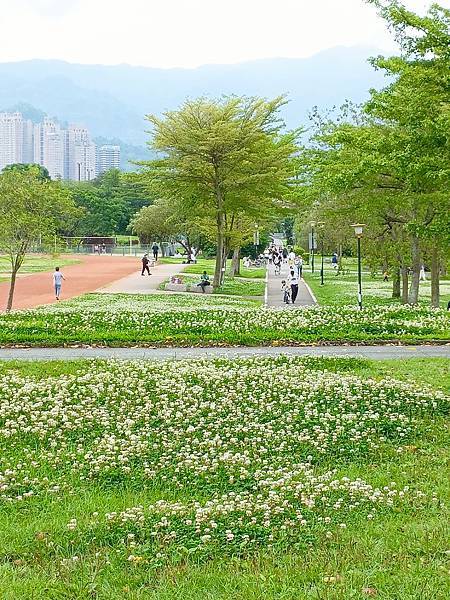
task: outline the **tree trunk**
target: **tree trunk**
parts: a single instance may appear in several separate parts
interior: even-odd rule
[[[401,296],[401,282],[400,267],[396,267],[393,272],[393,283],[392,298],[400,298]]]
[[[214,277],[213,282],[213,288],[216,289],[220,287],[221,283],[221,277],[223,261],[224,245],[223,219],[223,215],[221,211],[218,211],[217,218],[217,247],[216,256]]]
[[[408,303],[415,306],[418,302],[419,292],[420,278],[421,256],[419,240],[418,236],[413,236],[411,245],[412,261],[412,275],[410,288],[408,298]]]
[[[230,276],[232,277],[239,276],[240,274],[240,249],[239,247],[234,249],[233,254],[231,266]]]
[[[12,271],[10,285],[8,298],[7,302],[6,311],[8,313],[11,311],[13,303],[14,292],[15,288],[17,271],[19,269],[13,269]]]
[[[223,285],[225,277],[227,261],[228,256],[229,252],[229,244],[227,239],[225,238],[223,246],[222,263],[220,278],[220,285]]]
[[[407,305],[408,301],[408,287],[409,283],[408,279],[408,268],[404,265],[403,264],[401,269],[402,289],[402,303]]]
[[[338,244],[338,269],[337,274],[340,274],[342,271],[342,244]]]
[[[434,246],[432,250],[431,261],[431,306],[439,309],[440,303],[440,259],[438,249]]]

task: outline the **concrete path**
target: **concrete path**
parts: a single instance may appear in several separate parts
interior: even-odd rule
[[[450,359],[450,344],[438,346],[313,346],[287,347],[244,347],[222,348],[136,348],[58,348],[0,349],[0,360],[26,360],[33,361],[56,360],[94,359],[153,360],[166,360],[170,359],[179,360],[195,358],[213,358],[224,357],[228,358],[284,355],[293,356],[342,356],[364,358],[377,360],[388,359],[431,358],[445,358]]]
[[[86,293],[95,291],[99,286],[103,286],[140,269],[140,261],[134,257],[128,257],[104,255],[74,255],[79,263],[61,267],[61,271],[67,280],[63,281],[61,299],[65,300]],[[14,297],[13,309],[22,309],[33,308],[40,305],[55,303],[56,301],[53,289],[52,270],[28,275],[28,276],[17,280]],[[0,311],[5,308],[9,290],[9,282],[1,282],[0,287]],[[58,259],[55,259],[55,267],[58,263]]]
[[[134,273],[116,281],[95,291],[99,293],[112,294],[117,293],[140,294],[150,294],[160,292],[159,285],[172,276],[182,272],[186,266],[182,264],[173,264],[159,263],[150,269],[151,275],[141,275],[141,264],[139,260],[137,265],[137,269]]]
[[[298,306],[309,306],[315,304],[316,300],[313,295],[309,287],[302,278],[299,282],[299,289],[296,303],[287,305],[283,300],[283,293],[281,290],[281,283],[283,279],[287,279],[289,274],[289,269],[288,265],[283,263],[280,275],[275,275],[275,269],[273,265],[269,265],[267,269],[266,294],[266,305],[270,307],[291,308]]]

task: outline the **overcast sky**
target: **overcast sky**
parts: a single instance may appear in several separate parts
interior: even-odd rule
[[[116,64],[121,63],[160,67],[192,67],[208,63],[233,63],[252,59],[272,57],[304,57],[337,45],[354,45],[361,44],[389,51],[395,47],[382,19],[378,18],[374,9],[361,0],[0,0],[2,27],[0,39],[0,62],[39,58],[50,58],[82,63]],[[403,0],[407,7],[422,12],[430,5],[431,0]],[[450,0],[441,0],[440,4],[450,8]]]

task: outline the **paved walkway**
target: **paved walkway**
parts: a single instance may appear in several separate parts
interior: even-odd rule
[[[281,281],[288,278],[289,270],[288,265],[283,263],[280,275],[275,275],[275,269],[273,265],[268,265],[267,270],[266,295],[266,305],[270,307],[291,308],[298,306],[309,306],[317,303],[309,288],[306,284],[303,279],[299,281],[299,291],[295,304],[287,304],[283,302],[283,293],[281,290]]]
[[[313,346],[287,347],[244,347],[222,348],[123,348],[34,348],[0,349],[0,360],[28,360],[32,361],[55,360],[70,360],[83,359],[166,360],[170,359],[179,360],[194,358],[208,358],[227,357],[227,358],[286,355],[293,356],[342,356],[364,358],[377,360],[388,359],[431,358],[450,358],[450,344],[438,346]]]
[[[76,255],[72,257],[81,261],[76,264],[64,266],[60,269],[66,278],[63,282],[61,298],[65,300],[86,293],[95,291],[99,287],[107,284],[139,270],[140,266],[140,260],[133,257],[127,257],[104,255]],[[46,271],[29,275],[17,280],[15,289],[13,309],[25,309],[56,302],[53,290],[52,271]],[[5,308],[9,291],[9,282],[1,282],[0,287],[0,311]],[[59,261],[55,259],[55,267]]]
[[[101,293],[112,294],[117,293],[140,294],[150,294],[160,292],[158,288],[160,284],[170,277],[176,274],[181,273],[186,266],[180,263],[174,264],[159,263],[155,266],[150,268],[151,275],[141,275],[141,264],[139,260],[137,266],[137,270],[133,273],[95,291]]]

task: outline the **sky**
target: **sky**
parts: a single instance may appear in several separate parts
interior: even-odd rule
[[[306,57],[331,47],[361,45],[388,51],[396,49],[391,35],[373,7],[361,0],[0,0],[2,31],[0,39],[0,62],[34,59],[58,59],[76,63],[97,64],[118,64],[123,63],[153,67],[178,67],[191,68],[205,64],[227,64],[262,58],[283,57]],[[403,0],[407,7],[421,13],[430,5],[431,0]],[[450,8],[450,0],[441,0],[440,5]]]

